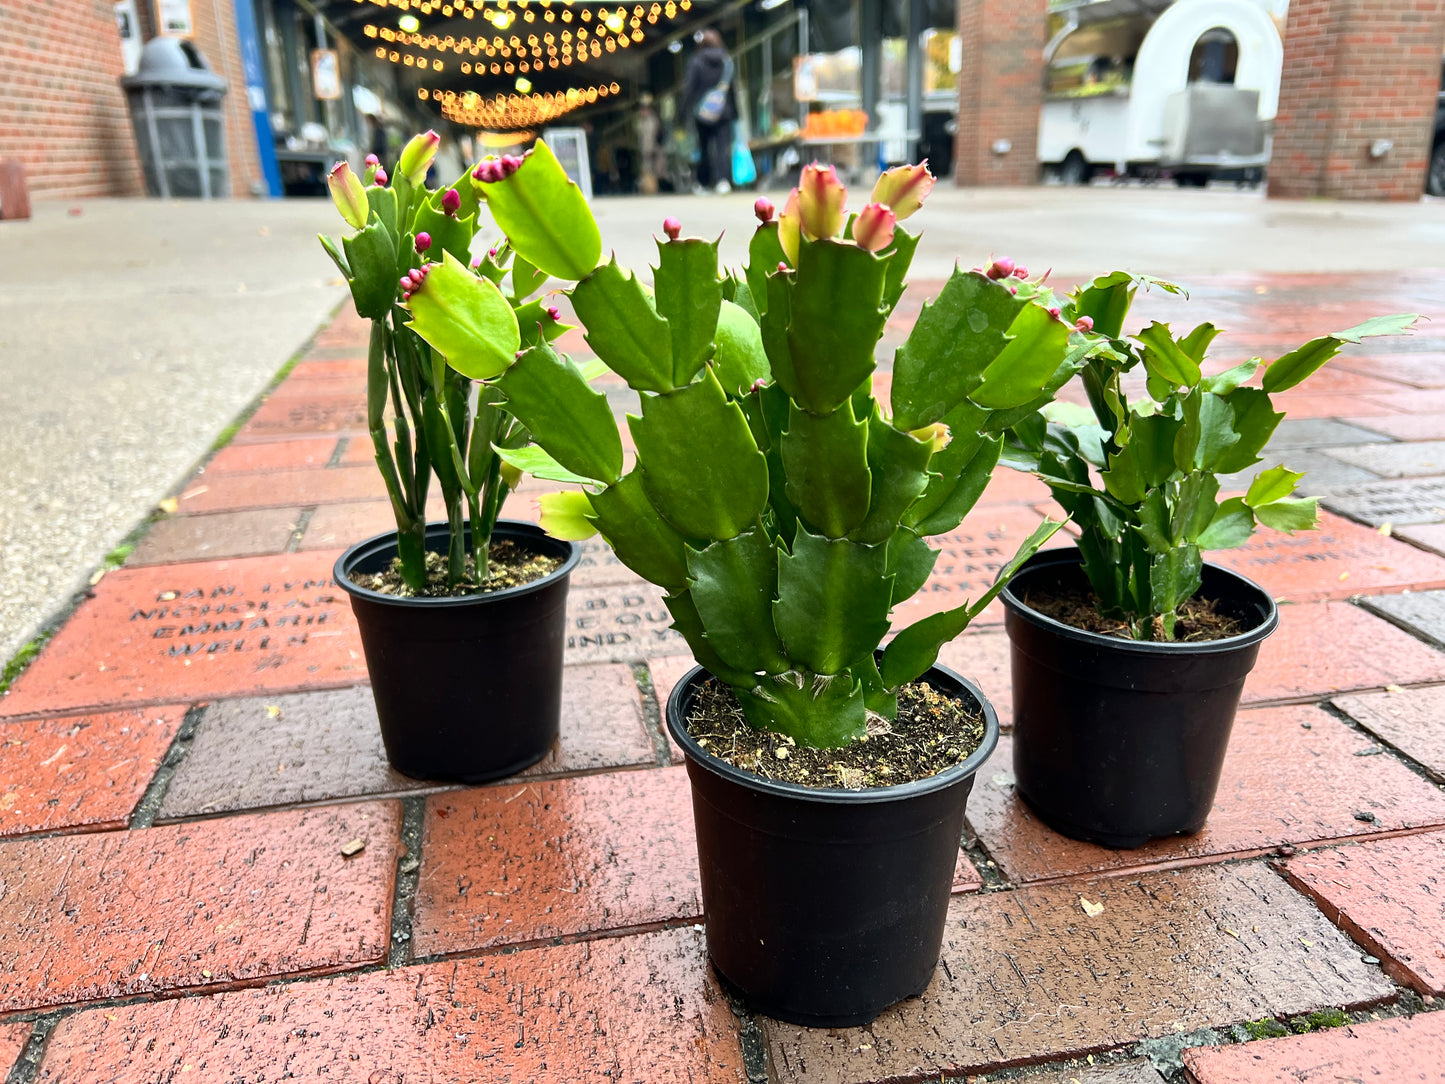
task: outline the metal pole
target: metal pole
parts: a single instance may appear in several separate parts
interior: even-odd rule
[[[909,161],[918,160],[923,127],[923,68],[924,0],[908,0],[907,25],[907,115],[906,126],[908,131],[915,134],[911,142]]]
[[[860,0],[858,7],[861,50],[860,85],[861,108],[867,117],[867,129],[873,131],[877,122],[876,110],[878,105],[881,77],[881,0]]]
[[[152,105],[151,88],[146,87],[142,90],[145,115],[151,150],[160,198],[170,198],[166,164],[163,156]]]
[[[797,56],[802,57],[808,56],[810,41],[809,12],[807,8],[799,8],[798,13],[798,47]],[[798,121],[801,126],[806,125],[809,107],[807,102],[795,102],[798,113]]]
[[[207,150],[203,120],[203,112],[200,102],[192,103],[190,111],[195,147],[196,159],[198,166],[201,199],[208,200],[212,199],[209,155]]]

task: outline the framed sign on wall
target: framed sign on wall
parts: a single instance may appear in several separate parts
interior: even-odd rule
[[[195,31],[190,0],[156,0],[156,15],[159,33],[172,36],[191,37]]]

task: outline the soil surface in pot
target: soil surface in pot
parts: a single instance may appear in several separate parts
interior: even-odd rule
[[[708,752],[734,766],[772,780],[820,788],[858,789],[893,785],[931,777],[967,759],[978,748],[985,735],[984,716],[971,705],[943,694],[921,681],[900,689],[898,717],[893,721],[871,716],[867,735],[841,748],[819,749],[798,745],[791,737],[753,729],[746,721],[736,698],[726,685],[710,677],[700,686],[686,722],[688,733]]]
[[[1037,612],[1074,628],[1122,639],[1133,639],[1128,623],[1120,619],[1103,616],[1100,612],[1097,596],[1085,585],[1057,584],[1034,587],[1021,596],[1021,601]],[[1196,595],[1179,606],[1173,642],[1204,642],[1235,636],[1248,631],[1251,626],[1234,615],[1217,612],[1215,601]],[[1165,639],[1161,627],[1151,639],[1158,641]]]
[[[351,575],[351,580],[359,586],[384,594],[399,597],[456,597],[493,592],[533,582],[551,573],[563,563],[561,558],[531,552],[509,540],[496,540],[490,546],[488,571],[484,582],[478,583],[475,573],[475,562],[468,556],[463,579],[454,586],[447,583],[448,558],[444,553],[428,552],[426,556],[427,584],[421,591],[414,591],[402,580],[397,562],[381,573],[360,573]]]

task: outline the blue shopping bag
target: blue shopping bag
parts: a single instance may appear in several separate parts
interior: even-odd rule
[[[736,186],[743,187],[753,184],[757,179],[757,173],[752,153],[747,144],[740,135],[735,137],[732,149],[732,183]]]

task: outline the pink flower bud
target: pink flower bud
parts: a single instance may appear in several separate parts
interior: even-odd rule
[[[802,169],[798,191],[799,219],[803,235],[812,240],[831,238],[838,234],[844,224],[844,207],[847,193],[833,166],[821,166],[816,162]]]
[[[433,129],[428,131],[413,137],[402,151],[398,164],[399,172],[413,185],[421,185],[436,155],[441,138]]]
[[[399,283],[400,288],[404,291],[411,290],[413,283],[413,281],[410,275],[405,275],[400,278]]]
[[[421,232],[416,235],[414,241],[415,248],[418,253],[422,253],[431,247],[432,240],[430,234],[426,232]]]
[[[483,259],[482,257],[473,257],[470,262],[469,265],[472,270],[476,270],[479,269],[482,263]]]
[[[674,217],[669,217],[664,220],[663,227],[664,232],[670,240],[675,241],[680,237],[682,227],[680,221]]]
[[[786,273],[789,269],[787,262],[780,261],[777,265],[777,271],[780,273]]]
[[[558,307],[554,306],[550,306],[545,310],[548,316],[554,321],[560,320],[560,311]]]
[[[992,279],[1003,279],[1012,275],[1016,266],[1013,260],[1007,257],[1001,257],[993,261],[986,273]]]
[[[887,171],[880,176],[872,192],[872,201],[892,208],[897,221],[902,221],[916,212],[934,187],[935,179],[927,168],[927,159],[917,165],[896,167]]]
[[[489,248],[488,256],[494,258],[497,256],[498,251],[496,247]]]
[[[351,169],[348,163],[343,161],[337,164],[330,172],[327,183],[333,202],[346,222],[357,229],[365,227],[369,217],[369,206],[364,187]]]
[[[382,168],[378,167],[375,172],[374,179],[375,184],[383,187],[387,185],[389,178],[387,172]]]
[[[895,232],[896,218],[895,212],[883,204],[874,202],[867,205],[857,217],[853,226],[853,239],[860,247],[872,252],[877,252],[888,246],[893,240]]]
[[[1084,331],[1092,331],[1094,326],[1093,318],[1087,315],[1079,316],[1076,325],[1077,329]]]
[[[516,172],[521,166],[524,160],[522,157],[511,155],[504,155],[500,160],[500,165],[502,176],[506,177]]]
[[[455,215],[460,207],[461,201],[461,194],[455,189],[448,189],[443,195],[441,202],[441,206],[444,212],[448,215]]]
[[[369,166],[376,166],[380,165],[380,160],[378,156],[374,154],[368,154],[365,159],[365,164]]]
[[[759,392],[767,386],[767,382],[766,378],[757,378],[749,388],[749,392]]]
[[[1013,272],[1014,277],[1025,281],[1028,277],[1028,269],[1021,265],[1016,267]]]
[[[755,215],[761,223],[765,224],[773,219],[775,212],[775,207],[771,200],[764,197],[760,197],[755,201],[754,208]]]
[[[1053,306],[1047,310],[1052,318],[1059,318],[1061,314],[1061,309],[1057,306]]]

